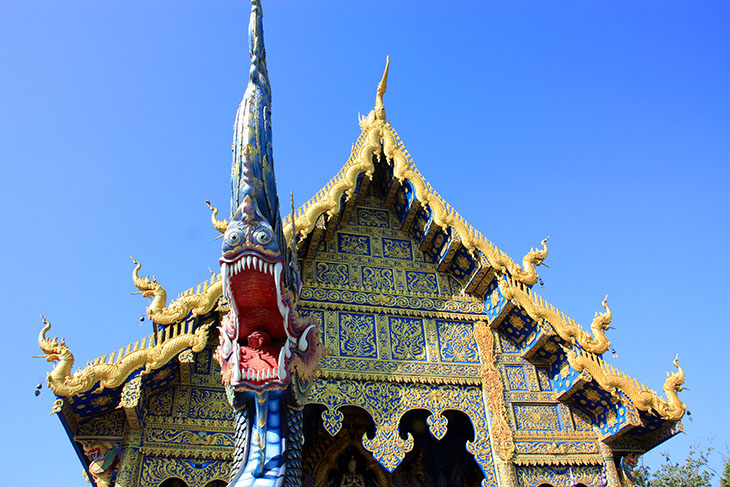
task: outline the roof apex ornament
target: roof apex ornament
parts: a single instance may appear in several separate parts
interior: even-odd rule
[[[375,114],[377,119],[385,121],[385,109],[383,101],[383,97],[387,89],[387,81],[389,70],[389,56],[386,56],[386,64],[381,80],[378,84],[377,91],[376,90]]]
[[[386,56],[386,65],[381,79],[377,87],[375,105],[373,109],[369,113],[367,117],[359,116],[359,122],[362,130],[372,125],[377,121],[385,125],[386,121],[385,105],[384,107],[383,97],[387,89],[387,80],[389,72],[389,56]]]

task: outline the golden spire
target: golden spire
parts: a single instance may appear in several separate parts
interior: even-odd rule
[[[385,109],[383,101],[383,95],[385,94],[387,87],[387,80],[389,69],[389,55],[386,58],[386,64],[381,81],[379,82],[376,93],[376,99],[374,111],[375,111],[376,119],[386,121],[385,113]]]

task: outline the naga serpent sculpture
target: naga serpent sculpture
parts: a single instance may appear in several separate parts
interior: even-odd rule
[[[143,375],[159,368],[168,362],[170,358],[189,348],[194,352],[199,352],[205,348],[208,337],[209,324],[205,324],[193,331],[191,325],[180,325],[158,335],[156,340],[151,336],[124,353],[122,349],[114,360],[114,354],[102,358],[73,373],[74,356],[62,338],[59,343],[58,338],[48,339],[46,335],[52,325],[42,316],[44,326],[39,333],[38,340],[39,345],[44,354],[39,357],[56,363],[52,371],[48,373],[47,382],[54,394],[61,397],[68,397],[91,390],[98,383],[95,393],[99,392],[106,388],[114,388],[122,385],[132,372],[141,367]]]
[[[532,291],[508,276],[500,276],[498,284],[500,292],[507,299],[516,301],[528,314],[534,321],[546,320],[552,325],[555,331],[561,339],[571,346],[577,343],[585,350],[597,354],[602,354],[610,348],[610,342],[604,332],[609,329],[613,314],[607,304],[607,295],[602,302],[605,312],[596,312],[590,327],[592,334],[586,331],[574,321],[540,299]]]
[[[265,58],[260,0],[252,0],[249,28],[250,78],[236,116],[233,145],[231,216],[229,222],[216,220],[217,210],[213,209],[212,221],[219,231],[226,225],[220,261],[222,293],[228,303],[228,313],[222,318],[216,355],[229,401],[234,409],[235,425],[234,459],[229,487],[295,486],[301,484],[302,402],[323,351],[316,326],[301,316],[297,308],[301,282],[296,261],[295,239],[289,249],[283,234],[273,167],[271,139],[271,96]]]

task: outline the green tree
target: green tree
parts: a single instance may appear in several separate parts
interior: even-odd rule
[[[724,469],[720,484],[720,487],[730,487],[730,451],[729,454],[725,459]]]
[[[705,449],[701,449],[699,445],[692,445],[684,463],[673,462],[668,453],[662,452],[664,460],[658,470],[652,472],[649,468],[643,465],[636,469],[636,485],[640,487],[712,487],[711,481],[715,474],[708,466],[709,455],[713,449],[710,445]],[[730,465],[726,461],[725,473],[723,477],[721,487],[730,487],[730,483],[726,478],[730,479]]]

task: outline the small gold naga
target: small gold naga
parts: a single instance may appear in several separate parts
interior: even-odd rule
[[[155,323],[165,325],[177,323],[185,319],[191,311],[195,317],[206,314],[212,310],[222,294],[222,281],[214,275],[210,283],[206,283],[200,293],[184,295],[167,306],[167,294],[164,288],[157,282],[155,276],[151,279],[148,277],[140,278],[138,274],[142,265],[132,257],[135,267],[132,274],[133,280],[135,285],[143,296],[151,298],[151,302],[147,309],[148,317]]]
[[[558,335],[571,346],[578,342],[584,350],[597,354],[602,354],[610,348],[610,342],[604,332],[610,328],[612,313],[607,304],[607,295],[601,303],[605,310],[603,313],[596,312],[590,327],[592,334],[586,331],[574,321],[551,307],[541,304],[531,291],[524,290],[517,284],[509,281],[504,277],[499,280],[499,290],[505,298],[515,300],[528,314],[534,321],[546,320],[552,325]]]
[[[670,421],[677,421],[683,417],[686,407],[679,398],[677,393],[682,391],[685,378],[684,372],[678,361],[678,354],[672,362],[678,370],[672,374],[668,372],[663,388],[667,400],[658,396],[658,394],[642,384],[630,379],[622,373],[605,364],[599,359],[583,351],[570,349],[562,347],[572,368],[578,372],[586,370],[601,387],[611,393],[615,398],[619,398],[618,391],[624,392],[639,410],[650,412]]]
[[[93,392],[99,392],[106,388],[115,388],[122,384],[133,371],[143,367],[143,373],[148,373],[162,366],[183,350],[191,348],[193,352],[199,352],[206,346],[210,324],[206,324],[197,328],[194,332],[184,332],[182,325],[178,333],[172,330],[164,334],[160,333],[158,343],[155,344],[152,337],[143,341],[142,346],[128,347],[126,353],[120,350],[116,360],[107,364],[103,360],[98,363],[91,363],[71,375],[74,357],[62,338],[59,343],[58,338],[48,339],[46,335],[52,325],[41,315],[44,326],[39,333],[38,344],[45,355],[37,356],[56,363],[52,371],[47,374],[48,385],[57,396],[68,397],[91,390],[94,385],[98,383],[98,388]]]

